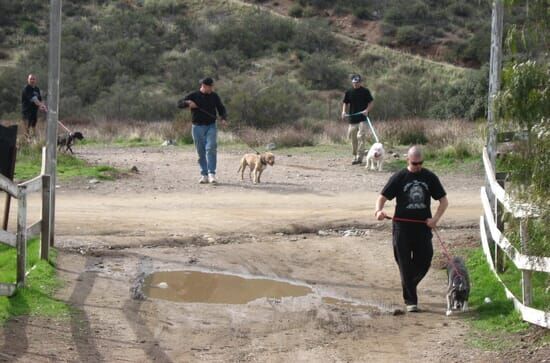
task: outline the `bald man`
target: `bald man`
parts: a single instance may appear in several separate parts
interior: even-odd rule
[[[28,74],[27,83],[22,92],[21,103],[22,101],[22,116],[25,123],[26,136],[28,140],[34,136],[36,127],[38,110],[46,112],[47,111],[47,107],[42,101],[40,90],[37,86],[37,77],[33,74]]]
[[[422,222],[403,221],[393,220],[393,242],[394,256],[399,268],[401,279],[404,301],[408,312],[418,312],[417,286],[429,270],[433,256],[432,235],[431,229],[436,227],[440,219],[448,206],[448,202],[445,191],[437,176],[432,172],[422,167],[423,161],[423,154],[419,146],[413,146],[408,150],[407,159],[407,167],[395,173],[386,184],[376,202],[375,217],[379,220],[384,220],[387,216],[383,209],[386,201],[396,198],[394,217]],[[432,198],[440,202],[433,218],[431,212],[430,203]]]

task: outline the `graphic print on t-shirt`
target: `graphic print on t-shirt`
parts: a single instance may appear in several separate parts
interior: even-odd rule
[[[407,196],[409,201],[406,207],[408,209],[423,209],[427,208],[425,201],[425,194],[429,189],[427,183],[416,180],[414,180],[406,184],[403,189]]]

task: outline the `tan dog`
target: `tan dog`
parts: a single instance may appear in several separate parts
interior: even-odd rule
[[[261,175],[263,171],[268,165],[273,166],[275,162],[275,156],[270,152],[266,152],[261,154],[245,154],[241,160],[240,165],[238,172],[241,172],[241,180],[244,180],[244,173],[247,166],[249,167],[250,171],[249,175],[252,182],[252,172],[254,172],[253,184],[260,183]]]

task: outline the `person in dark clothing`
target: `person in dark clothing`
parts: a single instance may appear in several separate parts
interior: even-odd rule
[[[348,133],[348,137],[352,142],[352,150],[353,156],[352,165],[361,164],[364,156],[366,139],[367,127],[366,122],[368,114],[372,108],[374,100],[369,90],[362,86],[362,79],[358,74],[351,77],[353,87],[346,92],[343,100],[342,115],[343,120],[347,118],[349,122]]]
[[[25,134],[28,139],[33,138],[35,134],[35,130],[37,122],[38,110],[47,112],[47,106],[42,101],[40,90],[36,85],[37,79],[33,73],[28,75],[27,83],[22,92],[21,100],[22,104],[22,115],[25,126]]]
[[[432,235],[431,229],[436,226],[448,206],[448,202],[445,191],[437,176],[427,169],[422,168],[423,159],[421,150],[418,146],[414,146],[409,149],[407,157],[407,167],[395,173],[386,184],[376,202],[375,218],[382,220],[388,216],[383,210],[385,202],[396,198],[394,217],[404,219],[421,221],[426,223],[409,222],[393,220],[393,242],[394,256],[399,268],[404,299],[408,312],[418,312],[417,286],[429,270],[433,256]],[[440,202],[434,216],[432,218],[430,203],[432,198]]]
[[[216,115],[219,114],[222,127],[228,126],[226,119],[227,115],[226,110],[218,94],[213,91],[214,83],[213,79],[208,77],[201,80],[201,85],[199,90],[189,94],[178,102],[178,107],[183,108],[190,107],[192,115],[192,134],[194,142],[199,158],[199,163],[201,171],[201,176],[199,183],[203,184],[208,183],[217,183],[216,175],[217,159],[217,134]]]

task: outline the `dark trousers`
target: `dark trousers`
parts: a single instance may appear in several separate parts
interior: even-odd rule
[[[415,305],[418,303],[417,290],[417,286],[426,274],[429,269],[433,255],[432,236],[431,229],[425,225],[412,225],[406,222],[400,223],[398,222],[393,224],[393,242],[394,256],[399,268],[403,292],[403,297],[406,305]]]

